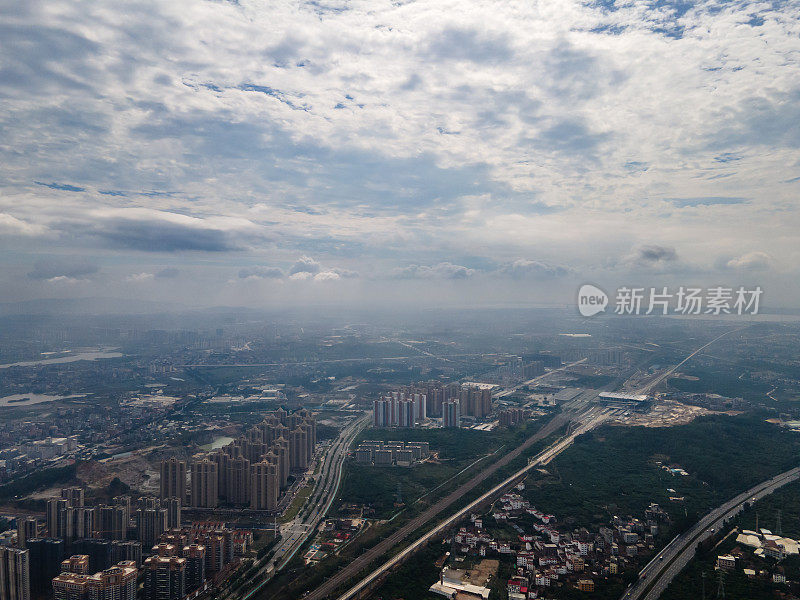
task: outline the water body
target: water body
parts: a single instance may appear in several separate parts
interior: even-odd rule
[[[24,406],[73,398],[78,398],[86,396],[81,394],[68,396],[58,396],[42,394],[15,394],[0,398],[0,406]]]
[[[36,366],[74,362],[84,360],[92,361],[101,359],[119,358],[125,356],[121,353],[112,348],[104,348],[95,350],[82,351],[57,358],[28,361],[4,364],[0,364],[0,369],[15,367],[23,367]]]
[[[232,437],[222,436],[213,439],[212,443],[201,446],[201,450],[208,451],[218,449],[223,447],[234,441]]]

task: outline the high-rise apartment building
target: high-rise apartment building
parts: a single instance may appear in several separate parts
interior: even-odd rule
[[[186,593],[186,569],[187,563],[186,559],[175,556],[151,556],[145,560],[144,567],[145,574],[144,591],[144,600],[181,600]]]
[[[53,538],[68,539],[72,539],[71,522],[71,515],[67,515],[70,507],[69,500],[60,498],[49,498],[46,504],[46,525],[48,534]]]
[[[182,516],[182,503],[181,498],[170,498],[162,499],[161,506],[166,509],[166,525],[168,529],[176,528],[180,528]]]
[[[47,594],[51,586],[50,582],[60,571],[61,564],[65,556],[65,544],[63,540],[52,538],[35,538],[27,541],[29,555],[31,592],[34,596]]]
[[[277,465],[266,461],[262,461],[251,466],[251,508],[258,510],[264,510],[273,511],[277,510],[279,486]]]
[[[133,563],[138,569],[142,563],[142,546],[141,542],[134,540],[115,540],[111,542],[112,550],[112,561],[117,564],[124,561]]]
[[[30,600],[31,596],[30,575],[30,555],[29,550],[0,546],[0,600]]]
[[[34,518],[26,518],[18,517],[16,522],[17,528],[17,546],[22,549],[27,548],[27,540],[29,540],[37,537],[38,533],[38,521]]]
[[[162,508],[158,499],[148,499],[143,506],[138,509],[136,513],[137,529],[137,538],[142,544],[143,548],[149,548],[155,544],[167,528],[167,508]]]
[[[161,461],[160,476],[160,495],[161,499],[174,497],[186,501],[187,462],[172,458]]]
[[[114,566],[91,575],[68,572],[63,572],[52,580],[52,589],[55,600],[136,600],[137,582],[137,567],[131,562],[122,562]]]
[[[250,469],[251,461],[243,456],[230,460],[227,471],[227,489],[226,496],[229,502],[242,505],[249,503],[250,497]]]
[[[205,579],[205,573],[206,551],[204,546],[199,544],[192,544],[182,549],[182,556],[186,561],[186,572],[185,581],[186,593],[190,593],[201,587]]]
[[[444,402],[442,406],[443,420],[443,427],[447,428],[451,427],[460,428],[461,416],[461,408],[459,399],[451,399]]]
[[[218,486],[218,467],[216,463],[208,459],[204,459],[192,463],[191,474],[191,500],[192,506],[209,508],[218,506],[219,489]]]
[[[122,504],[112,506],[106,505],[102,505],[95,508],[95,524],[94,528],[97,537],[105,539],[116,540],[122,540],[126,539],[130,520],[130,507]]]
[[[69,488],[63,488],[61,491],[61,498],[67,500],[70,506],[77,507],[83,507],[85,503],[85,493],[83,488],[79,487],[73,487]]]

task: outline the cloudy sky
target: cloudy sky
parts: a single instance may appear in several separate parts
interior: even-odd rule
[[[290,303],[568,303],[580,283],[666,285],[762,285],[765,305],[798,307],[800,290],[800,2],[644,0],[556,1],[351,0],[123,1],[0,0],[0,301],[77,297],[123,297],[207,305],[269,306]]]

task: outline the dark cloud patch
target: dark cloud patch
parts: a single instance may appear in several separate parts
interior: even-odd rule
[[[519,259],[500,268],[499,272],[510,276],[516,279],[532,278],[539,279],[543,279],[563,277],[571,272],[570,268],[563,266],[550,264],[542,261],[523,259]]]
[[[180,269],[172,267],[168,267],[155,272],[155,278],[160,279],[173,279],[179,277],[181,272]]]
[[[409,77],[400,87],[401,90],[406,91],[412,91],[417,89],[422,83],[422,79],[418,73],[412,73]]]
[[[729,125],[720,129],[713,137],[709,145],[713,149],[723,149],[754,145],[776,147],[800,148],[800,87],[788,92],[777,92],[749,98],[741,102],[738,108],[726,121]]]
[[[66,259],[41,259],[36,262],[33,268],[27,275],[28,278],[35,280],[48,280],[60,278],[79,279],[85,278],[98,272],[99,268],[97,265],[85,260],[79,259],[72,260]]]
[[[189,156],[196,160],[193,165],[197,173],[204,171],[206,165],[213,161],[221,159],[255,159],[265,153],[264,130],[258,124],[239,123],[226,119],[224,115],[198,114],[193,116],[171,116],[153,119],[132,129],[131,133],[146,140],[156,140],[173,139],[181,144]]]
[[[296,212],[312,215],[318,216],[327,214],[327,211],[314,207],[309,206],[291,205],[287,207]]]
[[[293,65],[301,68],[310,65],[309,61],[301,58],[301,52],[306,43],[302,39],[291,34],[287,34],[281,41],[265,50],[263,53],[264,58],[271,62],[275,68],[289,68]]]
[[[506,183],[495,181],[486,163],[475,163],[446,168],[437,166],[437,156],[425,154],[408,157],[388,157],[380,153],[339,146],[331,148],[314,142],[310,137],[297,141],[287,132],[268,122],[236,123],[221,115],[199,113],[194,115],[157,118],[134,129],[133,133],[146,141],[172,139],[184,147],[186,155],[194,160],[184,168],[185,177],[206,176],[210,166],[218,173],[239,173],[244,165],[251,167],[266,181],[280,181],[295,188],[308,190],[316,206],[365,207],[371,216],[387,212],[396,213],[398,205],[412,211],[433,206],[440,210],[461,210],[457,205],[460,196],[487,194],[511,201],[524,195],[510,189]],[[313,171],[307,168],[309,164],[315,165]],[[299,204],[293,200],[288,206]]]
[[[430,42],[427,49],[426,58],[429,59],[431,54],[434,58],[484,63],[491,63],[504,62],[510,60],[514,54],[505,37],[482,32],[475,29],[448,27],[437,34]]]
[[[74,136],[78,138],[89,139],[93,136],[99,136],[107,133],[111,125],[111,120],[107,114],[85,106],[61,106],[35,107],[17,112],[12,116],[16,119],[21,119],[42,130],[48,132],[58,131],[65,135]]]
[[[633,256],[635,262],[641,265],[653,265],[673,262],[677,260],[677,253],[675,248],[657,245],[642,245],[635,249]]]
[[[257,266],[253,267],[243,268],[238,272],[238,277],[244,279],[249,278],[272,279],[282,278],[284,274],[283,270],[277,267],[268,267]]]
[[[349,8],[345,3],[329,2],[322,2],[318,0],[307,0],[305,5],[321,17],[340,14],[349,10]]]
[[[62,29],[44,26],[0,23],[0,37],[3,49],[3,65],[0,69],[0,98],[35,93],[42,94],[57,90],[72,90],[91,92],[90,87],[84,82],[100,80],[96,71],[88,59],[97,53],[99,45],[76,33]]]
[[[723,205],[729,205],[746,204],[749,202],[747,199],[739,197],[719,197],[712,196],[708,197],[673,198],[667,198],[664,200],[674,205],[681,208],[702,206]]]
[[[628,28],[627,26],[614,24],[604,24],[588,29],[592,33],[611,35],[622,35]]]
[[[608,69],[596,56],[563,40],[549,52],[545,61],[545,65],[548,72],[547,84],[552,94],[570,101],[587,100],[593,98],[603,91],[609,84],[621,82],[625,77],[621,72]]]
[[[108,219],[98,224],[90,233],[102,239],[108,246],[147,252],[177,252],[184,251],[225,252],[239,249],[225,231],[211,228],[192,227],[161,220],[144,220],[120,218],[121,219]]]
[[[55,182],[49,183],[34,181],[35,184],[57,190],[73,192],[84,192],[85,188],[76,186],[69,184],[60,184]]]
[[[652,29],[653,33],[661,34],[667,37],[678,40],[683,38],[686,30],[685,26],[675,23],[669,23],[662,26],[657,26]]]
[[[138,194],[147,197],[173,197],[181,192],[172,191],[156,190],[151,190],[147,191],[138,192]]]
[[[566,119],[557,122],[544,130],[532,143],[550,150],[579,156],[585,158],[590,158],[594,156],[598,146],[609,138],[609,134],[600,132],[593,132],[583,121],[575,119]]]

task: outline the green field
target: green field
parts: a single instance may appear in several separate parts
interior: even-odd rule
[[[492,461],[521,442],[538,428],[540,424],[531,422],[526,426],[511,430],[501,429],[489,432],[463,429],[431,429],[427,430],[409,429],[367,429],[359,435],[358,440],[379,440],[424,441],[429,443],[431,451],[438,453],[439,462],[435,464],[425,463],[409,467],[367,466],[348,461],[339,497],[350,503],[369,505],[375,509],[375,518],[390,518],[400,509],[396,506],[398,495],[406,506],[415,504],[418,499],[447,480],[456,477],[460,471],[480,458],[485,459],[475,465],[476,469]],[[468,477],[474,470],[470,470],[457,478]],[[491,454],[503,448],[497,455]]]
[[[298,513],[301,509],[303,505],[311,494],[313,490],[314,484],[312,479],[309,483],[299,490],[293,499],[291,503],[280,519],[281,523],[285,523],[292,520]]]

